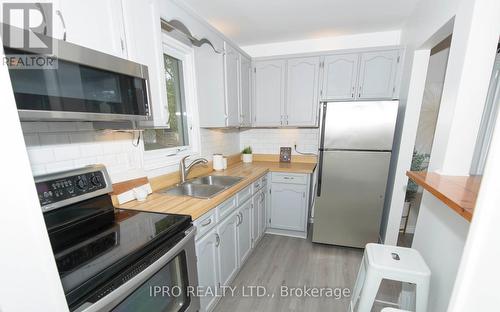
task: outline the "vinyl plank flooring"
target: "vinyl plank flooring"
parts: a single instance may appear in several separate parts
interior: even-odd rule
[[[280,296],[280,286],[295,287],[326,287],[352,290],[357,274],[363,253],[361,249],[333,246],[313,243],[309,240],[266,234],[233,281],[232,286],[236,288],[234,296],[223,296],[213,311],[218,312],[249,311],[266,312],[294,311],[298,312],[307,311],[347,311],[349,303],[349,298],[337,299],[333,297],[314,297]],[[380,293],[384,300],[394,300],[399,292],[398,287],[390,284],[381,288]],[[260,297],[255,295],[249,296],[248,286],[264,286],[267,292],[267,296]],[[382,306],[378,305],[371,311],[380,311]],[[244,288],[246,293],[242,293]]]

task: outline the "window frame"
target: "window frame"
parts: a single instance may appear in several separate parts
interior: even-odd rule
[[[144,147],[144,141],[142,141],[143,159],[143,163],[145,170],[153,170],[171,166],[178,163],[183,156],[199,155],[200,149],[200,133],[198,115],[195,68],[195,60],[193,48],[173,38],[166,33],[162,33],[162,39],[161,46],[162,46],[160,63],[162,75],[164,78],[164,54],[166,54],[180,60],[182,63],[185,109],[189,145],[160,149],[146,151]],[[161,87],[165,100],[167,101],[166,81],[162,78]],[[169,116],[167,104],[165,106],[167,121]]]

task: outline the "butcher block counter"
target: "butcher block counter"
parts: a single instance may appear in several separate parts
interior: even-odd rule
[[[316,166],[316,158],[299,158],[298,161],[289,163],[280,163],[274,155],[264,156],[254,155],[254,162],[246,164],[238,161],[234,162],[224,171],[198,170],[199,174],[194,173],[189,175],[189,179],[197,176],[210,175],[234,176],[243,178],[240,182],[209,199],[202,199],[185,196],[176,196],[158,192],[159,191],[175,185],[179,181],[174,181],[175,175],[172,174],[151,179],[151,184],[154,192],[148,196],[146,200],[141,202],[134,200],[130,202],[119,205],[114,204],[116,208],[128,209],[153,212],[191,215],[192,219],[195,220],[234,195],[241,190],[269,172],[277,172],[302,173],[309,174],[313,172]]]

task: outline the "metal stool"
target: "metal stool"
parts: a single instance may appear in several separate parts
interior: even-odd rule
[[[415,284],[416,286],[416,312],[426,312],[428,297],[431,272],[419,252],[413,249],[388,245],[374,244],[367,244],[354,288],[350,303],[350,311],[355,311],[356,305],[359,301],[357,312],[369,312],[373,306],[380,284],[383,279],[387,279]]]

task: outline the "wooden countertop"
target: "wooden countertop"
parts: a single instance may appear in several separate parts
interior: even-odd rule
[[[208,173],[213,175],[234,176],[243,177],[244,179],[235,185],[210,199],[200,199],[187,196],[175,196],[169,195],[156,191],[149,195],[145,201],[139,202],[135,200],[121,205],[117,205],[116,208],[128,209],[153,212],[191,215],[192,219],[195,220],[228,199],[247,186],[268,172],[278,172],[301,173],[309,174],[313,172],[317,163],[301,163],[303,162],[282,163],[270,161],[254,161],[253,163],[247,164],[239,162],[230,166],[227,170],[221,171],[215,171]]]
[[[482,176],[451,176],[441,175],[434,172],[408,171],[406,175],[417,184],[421,186],[432,194],[468,221],[471,221],[481,181]]]

